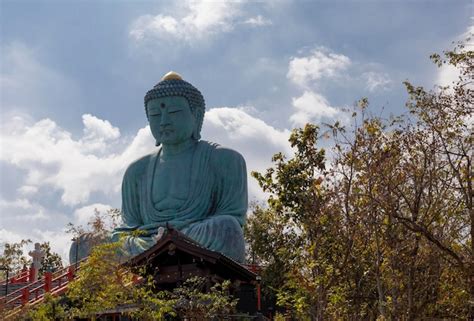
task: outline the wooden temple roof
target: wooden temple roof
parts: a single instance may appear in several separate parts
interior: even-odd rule
[[[198,243],[172,227],[168,227],[165,235],[152,247],[140,254],[130,259],[126,264],[132,267],[141,267],[145,266],[152,267],[157,267],[171,265],[171,263],[166,263],[170,256],[180,256],[181,258],[192,259],[193,262],[201,262],[211,266],[213,271],[226,279],[237,280],[248,282],[254,282],[257,275],[238,262],[221,253],[207,249]]]

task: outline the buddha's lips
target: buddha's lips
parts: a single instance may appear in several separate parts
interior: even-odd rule
[[[160,131],[160,134],[168,134],[173,132],[173,129],[169,128],[165,129],[161,129]]]

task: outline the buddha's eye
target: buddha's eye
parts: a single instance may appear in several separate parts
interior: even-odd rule
[[[178,110],[169,110],[168,112],[169,114],[173,114],[178,113],[182,111],[181,109],[176,109]]]
[[[156,111],[149,111],[149,116],[153,116],[157,117],[161,116],[161,113]]]

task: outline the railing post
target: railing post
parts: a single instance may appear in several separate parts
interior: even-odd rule
[[[21,304],[24,305],[28,303],[30,294],[30,291],[28,287],[24,287],[26,288],[22,289]]]
[[[132,278],[132,280],[133,284],[137,284],[139,280],[138,276],[134,274]]]
[[[34,268],[32,266],[29,268],[29,272],[28,281],[31,283],[35,281],[36,274],[34,273],[36,272]]]
[[[22,271],[22,282],[28,282],[28,278],[29,272],[27,267],[25,266]]]
[[[261,277],[259,276],[256,277],[257,285],[257,312],[260,313],[261,311]]]
[[[51,291],[52,283],[52,272],[45,272],[44,275],[44,290],[45,292],[49,292]]]
[[[68,271],[67,275],[68,281],[72,281],[74,278],[75,270],[74,265],[73,267],[72,265],[68,267]]]

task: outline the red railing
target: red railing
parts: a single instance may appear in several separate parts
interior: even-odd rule
[[[262,268],[262,266],[261,265],[253,264],[244,264],[244,267],[248,270],[254,273],[259,274],[261,272]]]
[[[1,304],[1,309],[12,310],[10,315],[14,314],[16,309],[21,309],[22,306],[28,303],[31,304],[35,304],[39,302],[43,299],[45,293],[51,293],[54,295],[59,295],[65,292],[67,288],[67,284],[73,280],[80,265],[85,259],[76,264],[66,267],[53,273],[49,272],[45,272],[42,278],[23,287],[9,294],[3,298],[3,304]],[[75,268],[77,265],[77,271]]]
[[[8,280],[8,284],[13,284],[24,283],[29,281],[30,271],[30,269],[26,268],[21,269],[18,273],[14,275],[9,277]],[[0,279],[0,284],[6,284],[7,280],[7,279],[2,279],[1,281]]]

